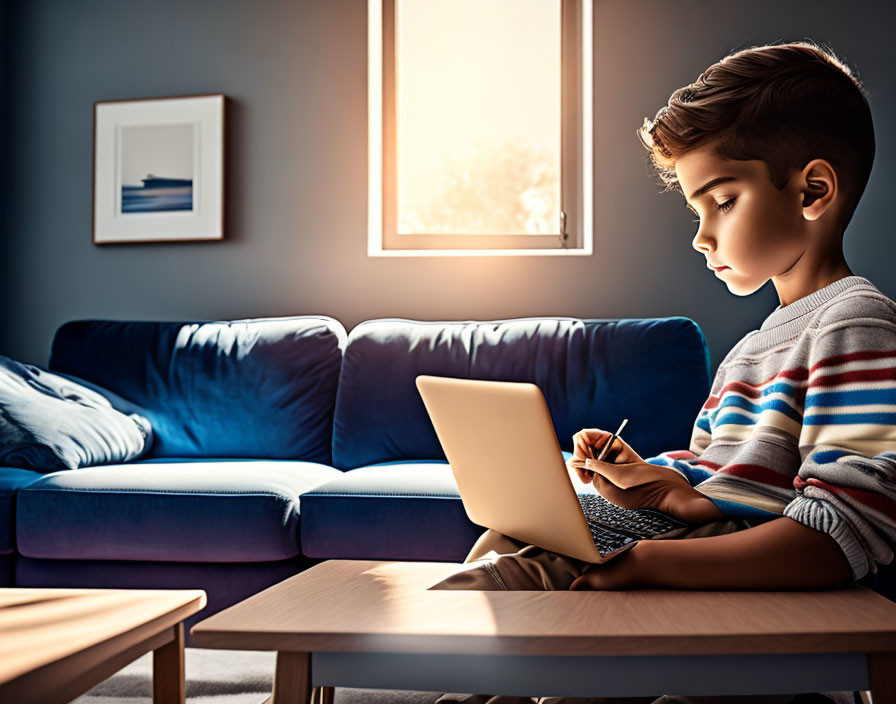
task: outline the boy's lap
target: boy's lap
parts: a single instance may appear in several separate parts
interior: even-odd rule
[[[480,558],[466,562],[456,571],[432,587],[432,589],[479,590],[568,590],[571,584],[580,574],[586,563],[547,551],[532,545],[524,546],[514,553],[501,554],[490,551]]]
[[[590,563],[558,554],[514,539],[488,528],[473,545],[461,568],[431,588],[436,589],[504,590],[567,590],[573,582]],[[685,539],[730,533],[749,527],[742,521],[723,520],[697,526],[673,539]]]

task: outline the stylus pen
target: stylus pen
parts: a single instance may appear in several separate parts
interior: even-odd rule
[[[622,422],[617,431],[606,440],[600,449],[596,458],[598,461],[602,461],[615,440],[620,437],[622,431],[629,419],[625,418]],[[593,449],[592,450],[592,454],[594,454]]]

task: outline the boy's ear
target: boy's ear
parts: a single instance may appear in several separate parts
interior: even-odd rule
[[[835,170],[827,160],[821,159],[813,159],[803,169],[800,174],[800,191],[802,195],[803,216],[806,220],[813,221],[819,217],[829,208],[837,194],[839,186]]]

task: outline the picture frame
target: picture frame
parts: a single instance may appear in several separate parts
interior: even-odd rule
[[[92,238],[93,244],[221,240],[224,236],[224,181],[225,96],[221,94],[198,95],[94,102],[94,133]]]

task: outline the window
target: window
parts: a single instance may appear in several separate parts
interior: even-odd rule
[[[369,24],[368,58],[369,148],[368,254],[374,256],[554,254],[592,254],[591,0],[368,0]]]

